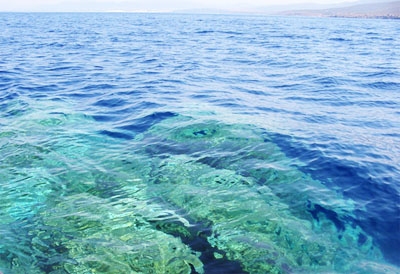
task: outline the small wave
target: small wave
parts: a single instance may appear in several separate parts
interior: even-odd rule
[[[340,37],[335,37],[327,39],[331,41],[342,42],[348,42],[352,40]]]
[[[91,85],[84,86],[82,90],[86,91],[90,91],[107,90],[112,90],[116,88],[116,86],[115,85],[107,84],[89,84]]]
[[[109,99],[103,99],[99,100],[92,104],[95,106],[111,108],[115,108],[123,106],[129,103],[125,100],[120,98],[113,98]]]
[[[214,31],[212,30],[201,30],[199,31],[194,32],[197,34],[205,34],[214,33]]]
[[[120,132],[105,130],[101,130],[99,133],[103,135],[106,135],[110,137],[119,139],[130,140],[134,138],[134,136],[132,135]]]
[[[120,129],[122,129],[135,132],[135,133],[139,133],[143,132],[147,130],[152,126],[160,122],[165,119],[177,116],[177,114],[173,112],[155,112],[153,113],[148,115],[144,117],[135,119],[128,124],[127,125],[119,126]]]
[[[378,81],[374,82],[366,84],[362,84],[363,87],[366,87],[371,89],[382,90],[400,90],[400,84],[399,82],[385,81]]]
[[[72,71],[79,71],[83,69],[83,67],[79,66],[75,66],[72,65],[68,66],[58,66],[49,68],[45,71],[54,72]]]

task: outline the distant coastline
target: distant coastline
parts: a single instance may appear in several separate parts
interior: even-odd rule
[[[326,17],[333,17],[356,18],[369,18],[392,19],[400,19],[400,1],[396,1],[392,2],[376,3],[355,5],[341,8],[319,9],[295,10],[282,11],[278,13],[279,15],[294,16],[303,16]]]
[[[0,13],[9,12],[77,12],[81,13],[90,12],[104,12],[137,13],[170,13],[193,14],[234,14],[249,15],[272,16],[331,17],[356,18],[398,19],[400,19],[400,0],[381,0],[385,2],[376,2],[380,0],[358,0],[357,2],[351,3],[346,2],[335,4],[324,4],[306,3],[287,5],[284,4],[256,6],[251,4],[238,6],[233,5],[227,8],[196,8],[176,9],[172,8],[164,9],[163,8],[157,9],[139,9],[133,5],[125,2],[117,5],[106,4],[93,7],[77,7],[65,5],[57,5],[56,8],[52,5],[45,5],[41,7],[37,7],[24,9],[7,9],[3,10],[0,8]]]
[[[215,9],[195,9],[177,10],[173,12],[178,13],[210,14],[249,14],[267,15],[290,16],[330,17],[357,18],[395,19],[400,19],[400,1],[389,1],[387,2],[379,3],[357,4],[348,6],[332,7],[327,8],[320,5],[314,5],[280,6],[270,6],[260,7],[257,9],[250,8],[246,9],[233,10]]]

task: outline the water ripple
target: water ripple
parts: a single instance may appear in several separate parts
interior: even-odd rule
[[[209,15],[159,14],[4,14],[0,17],[0,173],[2,202],[0,208],[0,268],[1,273],[105,272],[219,273],[228,271],[238,273],[321,273],[398,273],[400,213],[400,145],[399,48],[398,27],[390,20]]]

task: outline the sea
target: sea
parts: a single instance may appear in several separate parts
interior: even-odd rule
[[[127,273],[400,273],[400,21],[383,19],[315,18],[248,15],[152,13],[0,13],[0,274]]]

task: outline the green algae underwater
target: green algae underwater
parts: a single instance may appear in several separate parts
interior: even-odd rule
[[[0,134],[3,155],[1,181],[10,183],[3,186],[3,199],[0,210],[0,269],[4,274],[13,273],[215,273],[224,273],[281,273],[386,273],[393,270],[383,262],[383,256],[369,235],[354,223],[346,221],[354,209],[353,203],[298,169],[299,163],[294,164],[271,139],[266,131],[250,125],[223,122],[167,112],[151,116],[154,122],[135,129],[124,127],[115,132],[101,131],[92,116],[60,113],[52,113],[49,119],[31,118],[10,126]]]

